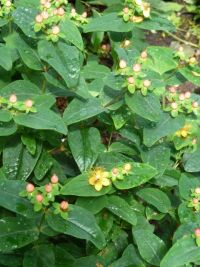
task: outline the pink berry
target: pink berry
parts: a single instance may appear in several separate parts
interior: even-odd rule
[[[179,97],[180,102],[181,101],[185,100],[185,95],[184,94],[180,94]]]
[[[33,184],[29,183],[28,183],[26,187],[26,191],[29,193],[32,193],[33,192],[35,188]]]
[[[200,238],[200,228],[196,228],[195,231],[195,236],[198,238]]]
[[[129,12],[129,8],[127,7],[126,6],[123,10],[124,14],[128,14]]]
[[[56,25],[52,27],[52,32],[54,35],[58,35],[60,31],[60,28]]]
[[[53,174],[51,178],[51,183],[53,184],[57,184],[59,180],[57,175],[55,174]]]
[[[169,91],[172,93],[176,93],[176,87],[175,86],[171,86],[170,88],[169,86]]]
[[[196,195],[197,194],[200,194],[200,187],[197,187],[195,190]]]
[[[35,18],[36,23],[41,23],[43,20],[43,16],[40,14],[38,14]]]
[[[174,103],[171,103],[171,108],[174,110],[176,110],[178,106],[176,102],[172,102]]]
[[[119,171],[118,168],[113,168],[112,171],[113,174],[116,175],[120,172]]]
[[[135,72],[139,72],[141,69],[141,65],[140,64],[137,64],[133,65],[133,71]]]
[[[199,202],[200,201],[196,198],[195,198],[193,199],[192,200],[193,204],[198,204]]]
[[[189,99],[191,96],[191,92],[187,91],[186,93],[185,91],[185,98]]]
[[[57,12],[59,16],[63,16],[65,14],[65,10],[61,7],[60,6],[57,10]]]
[[[120,60],[119,65],[120,69],[122,69],[126,68],[127,64],[125,60]]]
[[[37,194],[36,197],[37,202],[42,202],[43,201],[43,197],[42,194]]]
[[[83,12],[81,16],[84,18],[87,18],[87,12]]]
[[[69,205],[70,204],[66,201],[62,201],[60,204],[60,209],[64,211],[66,211],[68,209]]]
[[[41,14],[41,15],[43,18],[44,19],[48,19],[49,15],[47,11],[43,11]]]
[[[31,108],[33,105],[33,101],[31,100],[26,100],[24,104],[25,104],[26,108]]]
[[[146,88],[147,87],[151,86],[151,81],[149,80],[144,80],[143,84]]]
[[[128,77],[128,83],[130,84],[134,84],[134,78],[132,77]]]
[[[15,94],[12,94],[9,98],[10,103],[14,104],[15,103],[17,102],[17,98]]]
[[[192,107],[194,108],[198,108],[199,105],[197,101],[196,101],[192,103]]]
[[[142,51],[144,52],[140,52],[142,53],[140,54],[141,58],[146,59],[147,57],[148,56],[146,51]]]
[[[48,194],[49,193],[52,191],[52,185],[50,184],[46,184],[45,186],[45,190]]]

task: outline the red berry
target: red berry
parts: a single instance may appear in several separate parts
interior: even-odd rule
[[[200,238],[200,228],[196,228],[195,231],[195,236],[198,238]]]
[[[26,100],[24,104],[25,104],[26,108],[31,108],[33,105],[33,101],[31,100]]]
[[[26,191],[29,193],[32,193],[33,192],[35,188],[33,184],[29,183],[28,183],[26,187]]]
[[[141,65],[139,64],[135,64],[133,67],[133,71],[135,72],[139,72],[141,69]]]
[[[62,201],[60,204],[60,209],[64,211],[66,211],[68,209],[69,205],[70,204],[66,201]]]
[[[52,185],[51,184],[47,184],[46,186],[45,184],[45,190],[48,194],[49,193],[52,191]]]
[[[15,103],[17,102],[17,98],[15,94],[12,94],[9,98],[10,103],[14,104]]]
[[[42,194],[37,194],[36,197],[37,202],[42,202],[43,201],[43,197]]]
[[[51,183],[53,184],[57,184],[59,180],[58,176],[55,174],[51,177]]]

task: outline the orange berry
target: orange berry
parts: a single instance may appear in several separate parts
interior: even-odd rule
[[[112,171],[113,174],[116,175],[120,172],[119,171],[118,168],[113,168]]]
[[[200,228],[196,228],[195,231],[195,236],[198,238],[200,238]]]
[[[176,93],[176,87],[175,86],[171,86],[170,88],[169,86],[169,91],[172,93]]]
[[[45,190],[48,194],[49,193],[52,191],[52,186],[49,182],[49,184],[46,184],[45,186]]]
[[[198,204],[199,202],[200,201],[196,198],[195,198],[193,199],[192,200],[193,204]]]
[[[66,211],[68,209],[69,205],[70,204],[66,201],[62,201],[60,204],[60,209],[64,211]]]
[[[43,197],[42,194],[37,194],[36,197],[37,202],[42,202],[43,201]]]

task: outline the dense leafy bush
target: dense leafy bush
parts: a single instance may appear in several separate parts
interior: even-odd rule
[[[125,0],[77,1],[70,3],[65,0],[18,0],[14,1],[2,0],[0,11],[1,43],[0,50],[0,147],[1,157],[0,180],[0,266],[18,267],[89,267],[135,267],[150,266],[173,267],[200,266],[200,135],[198,129],[200,115],[198,95],[190,91],[182,92],[178,86],[188,81],[200,87],[200,68],[195,57],[189,57],[181,46],[176,50],[166,47],[148,45],[145,39],[145,31],[155,31],[174,32],[175,28],[166,18],[164,2],[158,0],[146,2],[142,0]]]

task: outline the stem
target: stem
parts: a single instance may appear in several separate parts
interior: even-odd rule
[[[112,100],[107,104],[104,106],[105,108],[111,106],[113,104],[114,104],[120,100],[126,91],[127,90],[124,90]]]
[[[191,42],[189,42],[185,40],[180,38],[173,34],[169,32],[167,32],[168,35],[181,42],[187,45],[189,45],[196,48],[200,48],[199,47],[198,45]]]
[[[42,85],[42,93],[45,94],[46,92],[46,88],[47,82],[46,84],[46,79],[44,79]]]

